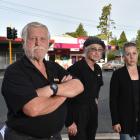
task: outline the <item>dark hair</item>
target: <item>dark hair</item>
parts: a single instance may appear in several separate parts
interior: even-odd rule
[[[124,42],[123,49],[124,53],[125,52],[125,48],[132,47],[136,47],[136,43],[132,42],[126,42],[125,44]]]
[[[83,45],[83,48],[85,48],[90,45],[93,44],[97,44],[101,45],[104,50],[106,46],[105,47],[104,40],[103,42],[100,38],[93,36],[89,36],[91,37],[88,37],[85,41]]]

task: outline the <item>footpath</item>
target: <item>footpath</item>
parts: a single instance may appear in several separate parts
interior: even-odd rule
[[[96,138],[96,140],[119,140],[119,135],[115,133],[97,133]],[[68,140],[68,136],[66,134],[62,134],[62,140]]]

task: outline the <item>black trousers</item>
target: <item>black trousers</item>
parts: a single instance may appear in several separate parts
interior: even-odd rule
[[[95,137],[98,125],[98,111],[97,104],[93,103],[89,104],[83,105],[76,105],[74,109],[75,109],[74,114],[74,119],[77,126],[78,131],[76,135],[77,136],[69,136],[69,140],[95,140]]]
[[[48,138],[37,138],[23,134],[15,131],[15,130],[8,128],[7,128],[5,132],[5,135],[4,140],[62,140],[60,133],[58,134],[56,134]]]

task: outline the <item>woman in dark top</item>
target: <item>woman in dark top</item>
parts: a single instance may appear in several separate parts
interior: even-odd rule
[[[100,60],[105,49],[105,45],[103,41],[100,39],[96,37],[90,37],[85,40],[83,48],[84,48],[84,53],[85,57],[70,67],[68,69],[69,72],[75,77],[79,78],[81,82],[82,82],[84,86],[84,90],[81,96],[77,96],[73,99],[69,99],[68,104],[68,113],[66,123],[66,125],[68,129],[69,140],[95,140],[96,131],[98,126],[98,99],[100,88],[103,84],[102,73],[100,66],[95,61]]]
[[[140,67],[137,66],[138,55],[138,51],[136,47],[136,44],[131,42],[127,42],[129,43],[124,44],[123,48],[124,50],[124,56],[125,66],[115,71],[112,76],[110,86],[110,109],[111,113],[113,130],[118,133],[120,133],[120,140],[133,140],[136,136],[136,140],[140,140],[140,112],[140,105],[139,107],[140,101]]]

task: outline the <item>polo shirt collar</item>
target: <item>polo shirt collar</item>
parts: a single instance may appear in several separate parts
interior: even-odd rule
[[[23,62],[26,67],[36,68],[28,58],[25,54],[22,59]],[[45,60],[46,59],[43,59],[43,63],[45,64],[46,67]]]

